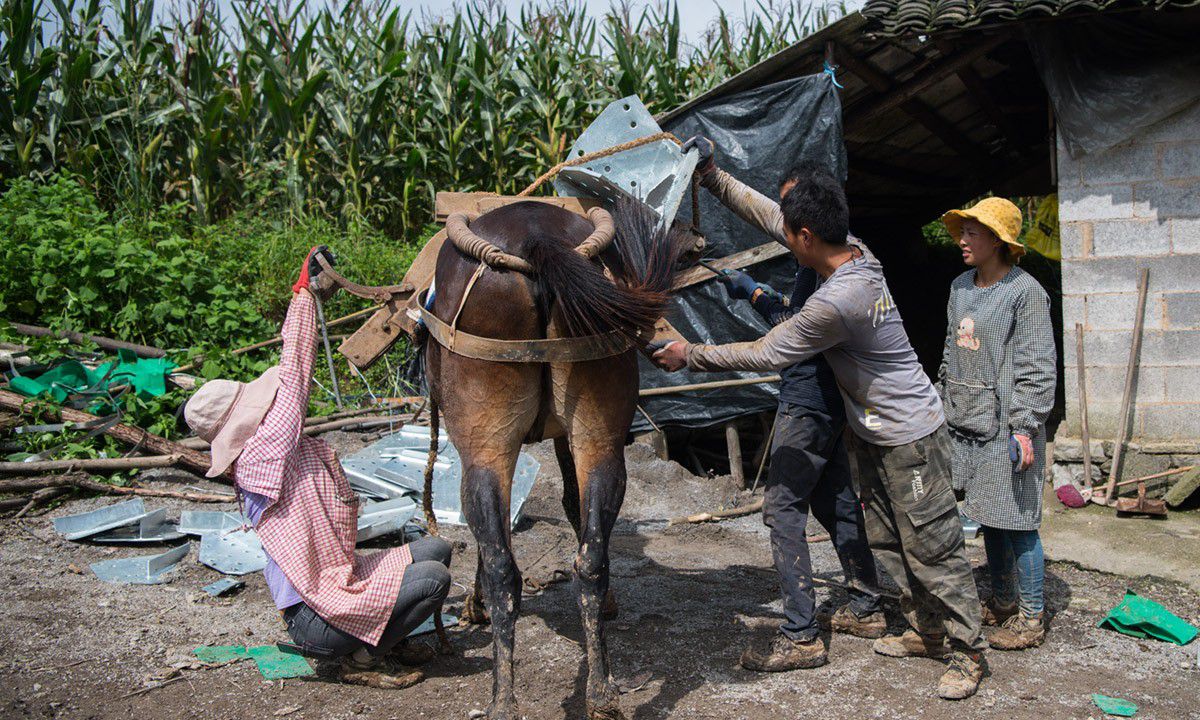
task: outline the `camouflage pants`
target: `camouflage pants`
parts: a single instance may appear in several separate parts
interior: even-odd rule
[[[878,563],[892,576],[901,589],[901,610],[914,629],[924,634],[946,634],[954,649],[983,649],[987,642],[982,638],[980,602],[966,551],[949,472],[949,442],[945,425],[929,436],[901,446],[889,447],[874,445],[853,436],[852,450],[868,541]]]

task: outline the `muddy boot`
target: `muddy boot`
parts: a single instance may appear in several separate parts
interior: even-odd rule
[[[402,689],[415,685],[424,679],[424,675],[421,671],[400,667],[383,657],[362,657],[359,652],[342,658],[339,670],[339,678],[343,683],[359,685],[381,689]]]
[[[873,649],[876,653],[890,657],[926,657],[938,659],[944,657],[948,651],[945,645],[945,635],[920,635],[914,629],[910,629],[901,635],[893,635],[877,639],[873,645]]]
[[[818,613],[817,620],[820,628],[870,639],[882,638],[886,632],[887,626],[884,614],[879,611],[860,617],[853,612],[848,604],[839,607],[832,615],[825,612]]]
[[[982,652],[976,651],[965,652],[961,651],[954,651],[948,655],[948,667],[939,682],[938,691],[938,696],[943,699],[952,700],[959,700],[967,698],[975,694],[985,671],[985,663]]]
[[[992,647],[999,650],[1021,650],[1039,646],[1043,643],[1046,632],[1043,612],[1032,616],[1026,616],[1022,613],[1018,613],[1008,618],[998,629],[989,635],[988,639]]]
[[[1007,620],[1018,613],[1018,604],[1014,601],[1010,606],[1002,606],[995,603],[995,598],[993,597],[981,603],[982,622],[984,626],[1000,626]]]
[[[819,637],[806,642],[797,642],[780,633],[773,639],[768,653],[763,654],[749,648],[741,655],[740,664],[744,669],[761,672],[777,672],[820,667],[828,662],[827,650]]]

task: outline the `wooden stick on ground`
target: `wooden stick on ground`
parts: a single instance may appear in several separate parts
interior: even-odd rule
[[[234,502],[236,497],[230,494],[212,493],[198,493],[135,487],[122,487],[94,481],[81,474],[62,475],[25,478],[0,479],[0,492],[20,492],[60,487],[73,487],[108,494],[172,498],[198,502]]]
[[[357,417],[345,418],[326,423],[309,426],[304,428],[304,433],[310,436],[344,428],[355,427],[367,428],[392,423],[399,425],[404,425],[403,419],[398,416],[369,416],[365,417]]]
[[[709,522],[715,520],[725,519],[749,515],[761,511],[764,501],[760,499],[747,505],[728,509],[695,514],[670,520],[668,525]]]
[[[135,447],[162,455],[179,455],[178,465],[203,475],[211,468],[211,461],[207,454],[186,447],[140,428],[123,423],[118,423],[105,431],[106,434]],[[59,417],[65,421],[80,423],[98,420],[96,416],[85,412],[68,408],[51,408],[47,414]],[[9,391],[0,390],[0,406],[24,412],[30,399]],[[228,472],[212,479],[230,483],[231,479]]]
[[[140,357],[153,358],[161,358],[166,356],[166,352],[160,348],[71,331],[56,331],[43,327],[14,322],[7,322],[19,334],[35,337],[54,337],[66,339],[75,344],[82,344],[89,342],[108,350],[130,350]]]

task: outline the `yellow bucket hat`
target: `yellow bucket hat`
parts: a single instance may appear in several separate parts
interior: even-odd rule
[[[990,197],[982,200],[967,210],[951,210],[945,213],[941,219],[952,237],[957,242],[961,237],[963,220],[968,218],[976,220],[990,229],[1002,241],[1009,245],[1014,259],[1019,258],[1025,254],[1026,246],[1018,240],[1023,222],[1020,209],[1013,203],[1005,198]]]

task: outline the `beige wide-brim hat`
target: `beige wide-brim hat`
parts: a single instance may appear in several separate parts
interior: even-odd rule
[[[279,367],[274,365],[259,377],[248,383],[219,379],[206,382],[186,403],[184,413],[186,422],[199,437],[211,444],[211,466],[206,476],[211,478],[221,475],[237,459],[248,440],[254,435],[274,401],[279,385]]]
[[[990,229],[1000,240],[1009,245],[1014,259],[1022,257],[1026,251],[1026,247],[1019,240],[1022,224],[1022,216],[1019,208],[1008,199],[997,197],[990,197],[982,200],[972,207],[965,210],[950,210],[942,216],[942,220],[953,239],[957,242],[961,239],[963,221],[968,218],[976,220]]]

